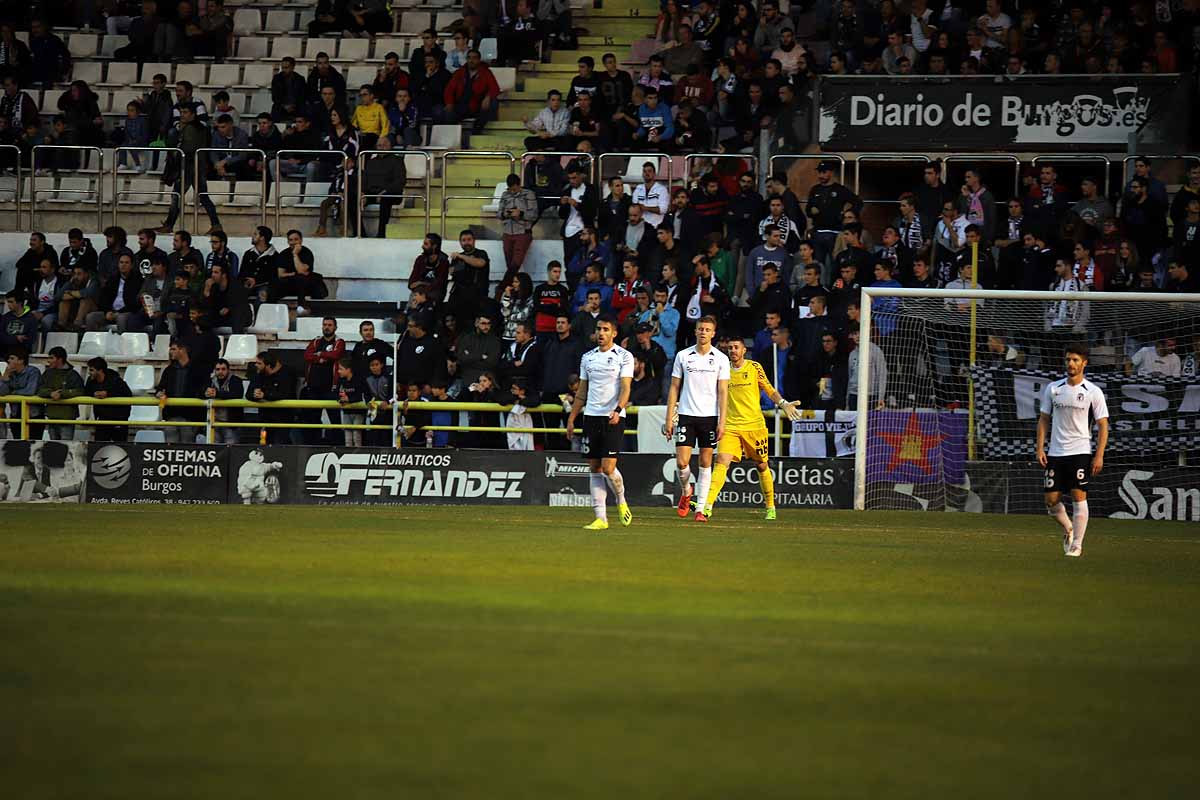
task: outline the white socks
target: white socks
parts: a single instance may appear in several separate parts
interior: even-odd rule
[[[702,467],[699,468],[699,473],[696,487],[697,507],[697,511],[703,511],[705,501],[707,497],[712,477],[712,467]]]
[[[592,499],[593,508],[597,519],[607,521],[607,513],[606,509],[607,497],[607,483],[603,473],[590,473],[590,488]]]
[[[691,472],[689,467],[685,465],[681,470],[677,465],[677,485],[681,497],[688,492],[689,485],[691,481]]]
[[[612,475],[605,475],[601,473],[606,478],[607,484],[612,490],[616,497],[618,505],[624,505],[626,501],[623,477],[618,469],[614,468]]]
[[[1075,501],[1073,505],[1073,514],[1074,536],[1072,542],[1072,548],[1081,548],[1084,538],[1089,518],[1088,502],[1084,501]]]
[[[1060,500],[1056,505],[1047,507],[1047,513],[1057,521],[1062,527],[1065,532],[1071,527],[1071,521],[1063,504]]]

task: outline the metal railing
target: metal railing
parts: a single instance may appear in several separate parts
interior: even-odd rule
[[[1002,164],[1013,164],[1013,192],[1012,197],[1020,197],[1020,184],[1021,162],[1019,157],[1010,154],[990,153],[982,153],[980,154],[953,154],[946,156],[942,159],[942,181],[947,183],[951,164],[963,164],[967,167],[974,167],[981,163]],[[997,200],[997,205],[1003,205],[1004,200]]]
[[[275,204],[274,226],[275,230],[282,230],[281,219],[282,214],[281,193],[282,181],[280,163],[286,156],[305,155],[317,156],[325,160],[331,160],[335,156],[340,158],[342,162],[341,167],[343,171],[342,192],[342,205],[344,210],[348,208],[348,196],[349,182],[347,165],[352,163],[350,157],[340,150],[335,151],[326,149],[284,149],[276,152],[274,157],[275,163],[274,177],[275,191]],[[342,214],[343,237],[349,237],[349,212]]]
[[[889,153],[865,153],[859,155],[855,161],[855,173],[853,191],[864,204],[893,205],[898,203],[898,199],[869,199],[863,198],[862,187],[863,167],[864,163],[899,164],[917,164],[922,170],[933,161],[928,156],[915,154]],[[915,186],[920,183],[920,175],[912,182]]]
[[[22,176],[21,150],[16,144],[0,144],[0,154],[10,151],[13,153],[16,182],[14,193],[15,223],[14,230],[21,230],[23,217],[22,198]]]
[[[610,178],[630,174],[629,166],[636,160],[643,164],[648,161],[653,162],[656,170],[655,182],[662,182],[663,176],[662,163],[666,162],[665,179],[666,185],[669,191],[674,181],[674,167],[672,157],[663,153],[619,152],[608,152],[598,156],[596,162],[596,172],[594,179],[596,183],[604,183]],[[615,161],[622,158],[627,162],[625,171],[607,175],[605,169],[606,162]],[[638,174],[641,174],[639,165]]]
[[[363,237],[363,214],[367,200],[363,190],[363,183],[367,156],[384,156],[405,158],[410,155],[423,157],[425,161],[424,182],[424,194],[412,194],[407,192],[407,185],[400,194],[381,194],[372,196],[379,199],[396,199],[402,202],[407,199],[420,199],[424,206],[425,223],[424,230],[428,232],[431,218],[430,203],[432,172],[432,157],[429,152],[418,150],[368,150],[359,152],[357,159],[357,187],[358,209],[356,229],[356,236]]]
[[[167,196],[173,200],[177,198],[182,207],[183,199],[181,193],[175,191],[173,187],[153,191],[145,190],[120,190],[118,186],[119,178],[120,152],[148,152],[154,154],[161,153],[166,155],[177,154],[181,164],[185,153],[178,147],[120,146],[115,149],[113,162],[111,170],[112,190],[111,200],[112,204],[112,225],[116,226],[118,222],[118,213],[122,194],[128,197],[133,196],[149,196],[156,197]]]
[[[1167,160],[1180,160],[1186,162],[1195,162],[1200,163],[1200,155],[1194,154],[1140,154],[1125,157],[1122,161],[1121,187],[1122,193],[1125,185],[1135,174],[1133,163],[1141,158],[1150,158],[1152,163]]]
[[[750,171],[758,176],[759,157],[753,154],[717,153],[693,153],[684,156],[684,187],[691,176],[691,164],[693,160],[705,159],[713,162],[713,172],[715,173],[716,164],[717,160],[737,160],[742,162],[750,161]]]
[[[836,154],[822,153],[789,154],[779,153],[771,156],[768,160],[768,175],[774,175],[777,171],[776,164],[784,160],[793,161],[835,161],[838,165],[838,175],[837,181],[845,185],[846,163],[845,158]],[[764,180],[768,176],[763,176]]]
[[[1111,166],[1112,160],[1103,154],[1045,154],[1034,156],[1030,163],[1036,169],[1042,164],[1048,164],[1052,165],[1072,163],[1097,163],[1102,164],[1103,184],[1101,188],[1102,196],[1107,197],[1109,193]]]
[[[95,153],[97,157],[97,183],[94,194],[97,230],[103,230],[103,193],[102,189],[103,175],[103,149],[98,146],[58,145],[35,145],[32,150],[30,171],[32,175],[30,190],[30,228],[38,228],[36,217],[37,211],[36,201],[38,192],[37,184],[38,154],[49,150],[79,152],[83,154]],[[89,183],[89,189],[58,189],[53,191],[84,195],[92,194],[91,183],[92,173],[84,173]],[[71,172],[83,172],[82,168],[75,168]]]
[[[195,171],[193,180],[195,196],[192,213],[192,230],[199,230],[200,195],[208,196],[211,200],[212,193],[207,190],[207,180],[201,175],[207,175],[208,163],[206,158],[205,172],[201,174],[201,155],[209,153],[243,153],[257,155],[262,159],[262,169],[258,180],[259,186],[258,196],[260,211],[260,225],[265,226],[267,222],[266,199],[267,195],[268,177],[266,169],[266,152],[258,148],[236,148],[202,147],[196,150],[193,156]],[[236,176],[220,177],[218,179],[229,180],[231,184],[230,196],[253,196],[248,193],[233,191],[237,180]],[[205,188],[202,192],[200,184],[203,179]]]
[[[528,151],[522,154],[520,162],[520,176],[524,181],[524,173],[528,164],[539,156],[552,157],[557,157],[560,161],[564,158],[581,159],[587,159],[588,165],[588,183],[596,184],[596,154],[580,151]],[[546,199],[552,199],[556,200],[561,197],[561,193],[546,195],[536,195],[539,200]]]
[[[446,231],[446,215],[449,200],[477,199],[490,200],[494,199],[494,194],[484,195],[447,195],[448,187],[448,182],[447,178],[449,163],[452,159],[507,159],[510,174],[516,166],[516,159],[512,153],[507,151],[444,151],[441,156],[442,162],[441,191],[440,205],[441,209],[441,220],[440,233],[445,239]]]

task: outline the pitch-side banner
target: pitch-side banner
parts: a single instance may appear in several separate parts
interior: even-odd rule
[[[1184,146],[1187,138],[1188,91],[1178,76],[1135,76],[996,78],[898,78],[893,75],[881,80],[854,77],[821,79],[819,94],[819,138],[823,149],[881,151],[944,149],[948,150],[1029,149],[1046,150],[1125,149],[1132,134],[1140,146]]]
[[[79,502],[84,488],[87,444],[80,442],[7,440],[0,444],[0,502]]]
[[[228,491],[229,449],[221,446],[179,444],[90,443],[87,452],[87,502],[105,504],[219,504],[226,502]]]
[[[1173,453],[1183,449],[1200,449],[1200,378],[1179,379],[1150,376],[1129,376],[1119,373],[1089,373],[1087,377],[1105,392],[1110,418],[1109,453],[1135,455],[1151,453]],[[975,379],[976,419],[982,457],[991,460],[1031,459],[1035,449],[1036,425],[1041,394],[1045,385],[1062,377],[1060,372],[977,367],[971,371]]]

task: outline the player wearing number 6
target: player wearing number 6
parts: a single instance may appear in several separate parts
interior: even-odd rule
[[[1036,452],[1038,461],[1045,470],[1045,500],[1049,515],[1055,518],[1063,529],[1063,554],[1072,557],[1080,557],[1088,519],[1087,490],[1090,476],[1099,474],[1102,469],[1108,437],[1108,413],[1105,396],[1099,387],[1084,378],[1089,353],[1084,345],[1071,345],[1066,348],[1065,361],[1067,377],[1049,384],[1043,390],[1037,429]],[[1069,491],[1073,502],[1073,518],[1068,517],[1062,498],[1063,491]],[[1094,456],[1091,445],[1091,421],[1094,417],[1098,427],[1098,442]],[[1044,446],[1048,428],[1052,432],[1048,454]]]
[[[722,349],[730,358],[730,378],[728,386],[728,411],[724,434],[719,441],[711,486],[704,501],[703,513],[706,518],[712,516],[713,507],[726,479],[728,468],[732,462],[749,459],[756,465],[765,502],[767,520],[776,520],[773,480],[767,461],[769,449],[769,435],[760,406],[760,391],[766,395],[793,420],[801,418],[797,402],[787,402],[770,383],[763,368],[758,362],[746,359],[745,343],[739,338],[722,341]]]

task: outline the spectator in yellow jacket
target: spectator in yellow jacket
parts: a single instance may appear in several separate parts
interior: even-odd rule
[[[386,136],[389,132],[390,128],[386,110],[382,104],[376,101],[373,88],[370,84],[365,84],[359,90],[359,101],[352,118],[352,125],[359,131],[361,148],[365,150],[374,149],[379,136]]]

